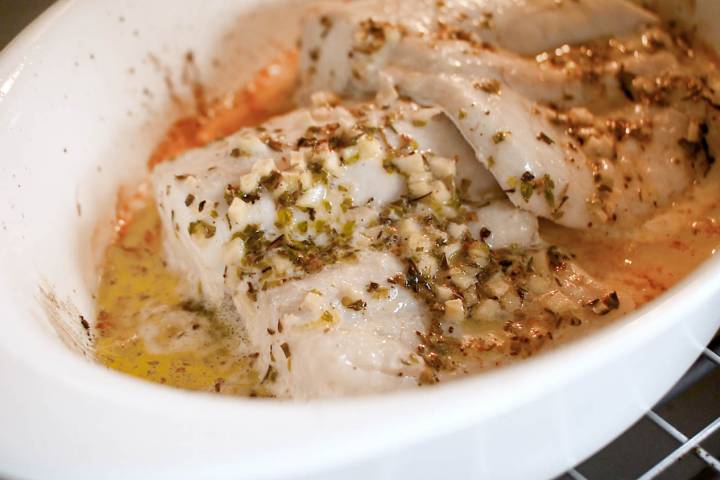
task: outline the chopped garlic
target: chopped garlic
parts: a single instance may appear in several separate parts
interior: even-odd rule
[[[395,88],[395,84],[390,76],[384,73],[379,73],[379,83],[375,101],[382,106],[388,106],[394,103],[398,100],[399,96]]]
[[[407,156],[394,158],[392,162],[401,172],[407,175],[422,173],[426,171],[425,163],[421,155],[417,153]]]
[[[693,119],[689,122],[687,132],[685,138],[690,142],[694,143],[700,141],[700,125],[697,119]]]
[[[582,107],[574,107],[567,112],[568,118],[573,124],[588,126],[593,124],[594,118],[593,114],[586,108]]]
[[[340,104],[340,98],[336,93],[328,91],[319,91],[312,94],[310,98],[313,107],[317,107],[334,106]]]
[[[502,313],[502,309],[498,301],[491,299],[482,299],[472,308],[471,318],[475,321],[486,322],[498,320]]]
[[[428,161],[429,166],[432,173],[436,178],[443,179],[450,177],[454,177],[456,174],[456,165],[454,160],[448,158],[437,156],[432,156]]]
[[[586,140],[585,147],[585,151],[595,156],[608,158],[614,156],[614,145],[610,138],[605,135],[600,136],[596,135],[592,135]]]
[[[326,197],[326,188],[322,184],[318,184],[304,192],[297,201],[296,204],[297,206],[309,208],[317,208],[320,204]]]
[[[548,277],[551,273],[547,252],[544,250],[539,250],[532,255],[532,270],[541,276]]]
[[[228,219],[235,224],[242,224],[244,220],[247,216],[251,207],[250,205],[241,199],[236,197],[233,200],[228,210]]]
[[[468,250],[468,257],[476,266],[480,267],[484,267],[489,261],[489,248],[487,244],[483,242],[478,241],[474,241],[469,245]]]
[[[452,299],[444,302],[445,309],[444,316],[447,321],[454,323],[458,323],[464,320],[465,314],[463,302],[461,299]]]
[[[419,223],[415,220],[410,218],[406,218],[401,220],[398,224],[398,230],[400,234],[407,238],[414,234],[419,234],[421,230]]]
[[[504,279],[502,274],[496,273],[486,282],[485,287],[489,293],[495,297],[502,297],[510,288],[510,284]]]
[[[576,305],[572,300],[562,293],[558,291],[553,291],[543,296],[543,302],[547,308],[556,313],[561,313],[569,311],[576,307]]]
[[[250,156],[254,156],[264,154],[268,151],[268,148],[257,136],[254,135],[250,136],[244,136],[240,137],[230,146],[239,150],[243,155]]]
[[[500,300],[502,306],[504,310],[512,312],[518,309],[522,306],[522,300],[516,291],[511,289],[504,294]]]
[[[432,198],[438,202],[443,203],[447,202],[452,198],[451,194],[444,183],[440,180],[435,180],[430,186],[432,189]]]
[[[407,181],[408,189],[411,195],[415,197],[426,195],[432,192],[432,187],[430,182],[432,181],[432,175],[428,172],[421,172],[410,174]]]
[[[427,276],[432,277],[438,272],[439,268],[438,260],[432,255],[427,253],[423,253],[418,256],[416,264],[421,273]]]
[[[309,313],[317,312],[319,313],[322,307],[324,307],[325,302],[324,301],[323,296],[320,292],[315,290],[312,290],[307,293],[303,299],[302,303],[300,305],[300,309],[304,312],[311,312]]]
[[[541,294],[547,291],[552,288],[552,283],[547,277],[543,277],[538,275],[531,275],[527,283],[528,290],[534,294]]]
[[[436,107],[422,107],[415,111],[410,114],[410,118],[414,124],[425,124],[429,122],[434,117],[441,114],[442,110]]]
[[[357,146],[360,159],[364,161],[376,161],[382,159],[383,155],[383,151],[380,142],[369,138],[366,134],[358,140],[358,144]]]
[[[464,290],[475,284],[476,280],[473,274],[469,271],[458,267],[455,267],[450,269],[449,273],[452,281],[456,286],[462,290]]]
[[[299,174],[299,178],[300,188],[301,190],[305,190],[311,188],[313,184],[313,180],[311,172],[307,170],[305,170]]]
[[[435,293],[437,297],[440,301],[444,301],[452,299],[455,295],[453,289],[445,285],[435,284],[433,288]]]
[[[451,262],[453,257],[462,249],[462,244],[455,242],[457,243],[452,243],[448,245],[443,246],[441,250],[442,250],[443,254],[449,263]]]
[[[260,176],[253,172],[249,172],[251,173],[246,174],[241,177],[239,185],[240,189],[243,193],[252,193],[258,188],[260,180]]]
[[[275,163],[272,158],[265,158],[257,161],[253,164],[251,168],[251,172],[256,174],[261,178],[266,176],[272,173],[272,171],[276,169]]]
[[[462,296],[464,303],[468,308],[474,305],[478,302],[479,297],[476,289],[475,284],[463,291],[462,292]]]
[[[235,238],[225,244],[223,254],[223,259],[226,264],[232,264],[240,262],[243,258],[245,249],[243,239]]]
[[[450,223],[448,226],[448,233],[452,239],[457,240],[462,239],[465,234],[469,231],[468,226],[455,223]]]
[[[405,219],[400,222],[399,231],[405,240],[407,252],[411,255],[415,254],[417,252],[426,252],[430,251],[432,247],[432,243],[430,239],[427,235],[423,234],[419,224],[414,219]]]
[[[303,170],[307,168],[307,164],[304,152],[293,151],[290,152],[288,160],[290,168],[293,168],[299,170]]]
[[[275,255],[271,257],[271,262],[276,274],[283,274],[293,269],[293,265],[291,261],[285,257],[279,255]]]
[[[340,163],[340,159],[338,155],[333,151],[323,151],[319,156],[321,163],[326,171],[331,174],[335,176],[339,176],[342,172],[342,167]],[[342,155],[344,161],[348,161],[346,155],[355,155],[347,153],[348,149],[346,149]],[[353,148],[352,146],[347,148]]]

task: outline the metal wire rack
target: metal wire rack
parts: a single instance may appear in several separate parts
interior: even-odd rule
[[[720,383],[720,331],[714,340],[676,386],[651,410],[639,421],[620,437],[593,457],[567,472],[559,479],[592,480],[609,478],[666,479],[684,479],[693,480],[720,479]]]

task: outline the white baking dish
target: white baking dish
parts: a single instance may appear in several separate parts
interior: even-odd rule
[[[185,53],[192,48],[204,83],[212,87],[211,95],[232,90],[253,72],[232,67],[268,58],[292,38],[293,9],[285,5],[261,16],[245,14],[260,1],[193,0],[113,1],[60,1],[30,27],[0,55],[0,441],[0,475],[22,478],[352,478],[541,478],[556,475],[593,453],[650,409],[692,363],[720,323],[720,259],[715,258],[661,298],[597,334],[521,364],[450,384],[387,395],[300,404],[188,393],[132,379],[95,364],[65,346],[68,341],[81,352],[88,346],[78,315],[92,320],[93,265],[107,236],[117,185],[131,185],[143,176],[145,159],[168,123],[180,113],[167,96],[165,76],[169,76],[184,96],[180,79]],[[720,24],[708,22],[720,17],[720,2],[697,0],[700,32],[720,46]]]

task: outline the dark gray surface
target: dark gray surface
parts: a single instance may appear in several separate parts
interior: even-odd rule
[[[632,479],[647,470],[678,446],[675,440],[647,418],[643,418],[615,441],[577,468],[579,472],[591,480],[618,479]],[[692,436],[711,420],[720,416],[720,369],[707,359],[701,359],[689,373],[684,384],[659,406],[654,410],[687,436]],[[28,23],[51,4],[53,0],[0,0],[0,49],[7,43]],[[657,478],[666,479],[689,479],[696,480],[715,479],[720,477],[694,455],[688,455]],[[710,453],[720,458],[720,431],[701,444]],[[565,474],[563,480],[571,478]]]
[[[0,48],[4,47],[19,31],[39,14],[52,4],[54,0],[0,0]]]
[[[590,480],[603,479],[629,479],[634,478],[648,470],[679,446],[677,441],[645,416],[612,443],[575,469]],[[688,437],[692,437],[709,423],[720,416],[720,367],[703,357],[691,368],[686,377],[693,377],[694,383],[687,385],[685,390],[672,392],[653,410]],[[691,479],[695,480],[720,478],[720,476],[693,454],[689,454],[659,476],[658,479]],[[720,453],[720,433],[716,433],[701,444],[711,454],[717,457]],[[715,351],[720,351],[720,340],[714,343]],[[703,375],[692,375],[699,372]]]

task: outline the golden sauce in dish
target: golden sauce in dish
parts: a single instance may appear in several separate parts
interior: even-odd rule
[[[249,367],[251,359],[239,353],[242,340],[229,323],[218,317],[218,313],[206,311],[203,307],[183,299],[177,275],[167,269],[163,260],[160,221],[154,203],[149,203],[135,213],[116,242],[108,248],[97,298],[99,314],[96,330],[95,352],[97,359],[109,367],[137,377],[190,390],[220,391],[240,395],[252,394],[257,380]]]
[[[720,201],[717,194],[717,186],[720,175],[715,167],[703,181],[665,211],[648,221],[631,230],[616,232],[602,232],[573,230],[560,227],[550,222],[542,222],[542,238],[551,243],[563,246],[575,255],[578,262],[592,275],[630,296],[638,307],[652,300],[680,281],[716,252],[720,244]]]
[[[97,296],[98,318],[96,326],[95,354],[97,359],[108,367],[140,378],[185,389],[219,392],[236,395],[264,395],[252,366],[252,356],[243,353],[241,334],[234,327],[232,319],[223,317],[220,312],[208,311],[181,290],[178,275],[168,269],[163,257],[161,224],[155,203],[139,192],[131,199],[118,198],[117,237],[105,253]],[[290,50],[269,66],[261,70],[250,83],[233,94],[230,100],[219,101],[210,106],[199,109],[197,114],[175,121],[149,159],[150,168],[185,151],[226,135],[244,126],[256,124],[289,108],[297,70],[297,54]]]

